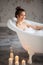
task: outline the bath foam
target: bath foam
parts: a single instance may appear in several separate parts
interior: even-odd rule
[[[43,30],[36,30],[30,27],[28,28],[27,28],[24,30],[25,32],[37,35],[43,36]]]

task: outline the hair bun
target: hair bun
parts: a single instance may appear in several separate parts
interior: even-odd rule
[[[17,9],[15,10],[18,10],[22,8],[19,6],[15,8]]]

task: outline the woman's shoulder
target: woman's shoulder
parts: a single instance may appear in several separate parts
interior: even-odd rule
[[[17,22],[16,21],[16,26],[19,27],[20,27],[20,24]]]
[[[22,22],[26,25],[28,25],[28,23],[26,21]]]
[[[23,23],[26,24],[27,24],[25,20]]]

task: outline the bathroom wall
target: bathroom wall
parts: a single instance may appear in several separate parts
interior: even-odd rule
[[[5,27],[7,23],[8,19],[9,19],[15,16],[15,8],[18,6],[20,6],[26,10],[26,15],[27,19],[37,22],[39,22],[43,23],[43,0],[0,0],[0,27],[4,27],[3,26]]]

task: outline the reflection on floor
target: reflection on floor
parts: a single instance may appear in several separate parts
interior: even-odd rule
[[[23,49],[22,45],[21,45],[16,33],[12,31],[7,28],[2,28],[1,26],[0,31],[0,65],[8,65],[8,61],[10,52],[10,48],[12,45],[14,53],[14,58],[16,54],[17,55],[20,57],[20,61],[19,59],[20,63],[21,63],[22,59],[24,59],[26,60],[26,64],[27,63],[29,56],[26,50]],[[43,65],[43,54],[36,54],[32,57],[33,63],[30,65]],[[28,63],[27,65],[29,65]],[[20,64],[20,65],[21,65],[22,64]]]

